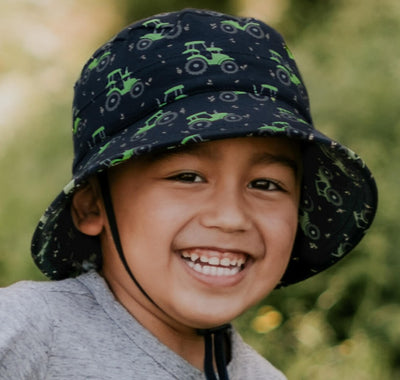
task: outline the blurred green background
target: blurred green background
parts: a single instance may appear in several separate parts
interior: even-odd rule
[[[400,196],[400,2],[396,0],[240,0],[155,1],[124,0],[2,0],[0,18],[0,287],[24,279],[44,279],[30,260],[30,241],[33,230],[43,211],[69,179],[72,156],[70,111],[73,85],[81,68],[93,51],[125,25],[137,19],[161,12],[188,7],[201,7],[261,18],[279,30],[285,37],[295,56],[310,94],[314,120],[318,128],[352,148],[364,158],[377,179],[380,195],[379,211],[371,231],[353,253],[336,266],[305,282],[273,293],[264,302],[241,317],[236,323],[247,341],[287,374],[290,380],[329,380],[333,379],[382,380],[400,378],[400,258],[398,251],[400,244],[399,222]]]

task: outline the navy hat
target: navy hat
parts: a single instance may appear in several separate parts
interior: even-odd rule
[[[353,249],[363,236],[373,220],[377,205],[377,189],[370,172],[360,157],[346,147],[326,136],[314,128],[310,112],[307,92],[292,55],[281,36],[275,30],[256,19],[236,17],[209,11],[189,10],[158,15],[130,25],[94,53],[83,69],[80,79],[76,82],[73,109],[73,128],[74,148],[73,177],[43,215],[33,237],[32,254],[36,264],[47,277],[54,279],[72,277],[91,269],[101,267],[101,252],[98,239],[81,234],[73,225],[70,212],[70,203],[73,194],[90,176],[127,160],[162,149],[171,149],[190,144],[219,139],[250,136],[281,136],[302,141],[304,169],[297,236],[289,265],[279,286],[301,281],[331,266]]]

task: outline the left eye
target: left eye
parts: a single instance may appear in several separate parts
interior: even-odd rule
[[[203,182],[203,178],[199,175],[197,173],[187,172],[183,172],[168,178],[169,180],[173,180],[188,183],[198,183]]]
[[[254,189],[265,191],[282,191],[282,187],[280,186],[278,182],[266,179],[258,179],[251,181],[249,185],[248,186],[249,188]]]

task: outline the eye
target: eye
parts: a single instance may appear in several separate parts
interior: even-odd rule
[[[177,174],[167,178],[169,179],[167,180],[176,181],[187,183],[199,183],[204,182],[204,179],[199,174],[192,172],[184,172]]]
[[[251,181],[248,186],[249,188],[264,191],[283,191],[283,189],[279,182],[277,181],[266,179],[258,179]]]

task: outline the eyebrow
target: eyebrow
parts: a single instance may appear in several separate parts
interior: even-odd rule
[[[192,145],[180,147],[168,150],[159,151],[149,155],[148,159],[152,162],[158,161],[158,160],[171,158],[178,155],[185,154],[197,156],[204,156],[212,160],[218,160],[220,155],[217,149],[212,149],[209,145],[201,144],[192,144]],[[254,155],[251,160],[251,164],[279,164],[287,167],[293,170],[296,178],[299,176],[300,166],[298,162],[284,154],[273,154],[266,152],[259,152]]]
[[[265,152],[261,152],[263,153],[256,154],[252,160],[252,163],[257,164],[268,164],[266,165],[275,164],[279,164],[287,167],[293,170],[296,177],[298,177],[300,170],[299,164],[296,160],[291,158],[286,155],[282,154],[273,154]]]

